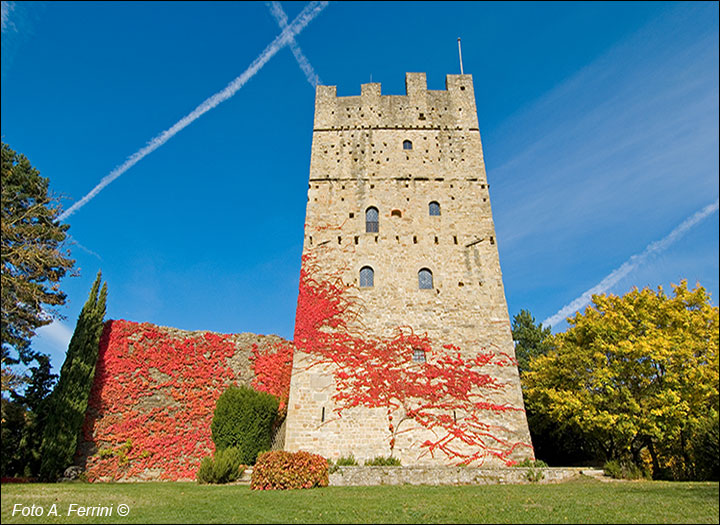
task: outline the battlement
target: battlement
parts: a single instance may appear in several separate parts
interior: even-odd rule
[[[350,129],[440,129],[477,130],[478,126],[474,95],[472,75],[446,75],[446,90],[427,90],[426,73],[406,73],[406,95],[381,95],[381,83],[369,83],[361,85],[361,96],[337,97],[337,86],[326,86],[318,85],[316,89],[315,118],[314,127],[315,131]]]

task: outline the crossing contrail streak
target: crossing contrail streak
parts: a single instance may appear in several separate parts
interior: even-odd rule
[[[289,40],[289,45],[293,54],[301,69],[305,75],[309,83],[314,87],[315,87],[322,82],[307,59],[300,48],[296,40],[293,38]],[[281,29],[283,29],[287,26],[288,20],[287,16],[282,7],[279,1],[274,1],[266,5],[270,8],[271,13],[276,20]]]
[[[621,279],[645,261],[650,256],[664,251],[673,243],[682,237],[687,231],[713,213],[718,211],[719,200],[706,206],[685,220],[662,239],[649,244],[642,253],[634,255],[595,286],[585,292],[579,297],[561,309],[554,315],[542,321],[542,326],[551,326],[563,320],[568,316],[579,310],[591,301],[592,295],[604,293]]]
[[[1,29],[3,33],[8,28],[13,28],[13,24],[10,21],[10,13],[14,10],[15,6],[15,2],[9,1],[3,1],[0,3],[1,25]]]
[[[205,113],[231,97],[251,79],[280,49],[286,45],[299,33],[328,5],[327,1],[314,1],[309,3],[293,21],[290,25],[286,26],[281,32],[250,65],[243,73],[231,82],[224,89],[208,98],[187,115],[172,126],[149,141],[147,145],[133,154],[123,163],[106,176],[86,195],[61,214],[57,219],[61,221],[67,218],[96,196],[99,192],[146,156],[161,146],[171,138]]]

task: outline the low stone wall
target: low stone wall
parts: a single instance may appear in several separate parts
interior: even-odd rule
[[[382,467],[344,466],[329,475],[329,486],[361,486],[384,485],[479,485],[502,484],[545,483],[563,482],[583,476],[602,477],[602,471],[591,468],[526,468],[522,467],[502,468],[448,467]]]

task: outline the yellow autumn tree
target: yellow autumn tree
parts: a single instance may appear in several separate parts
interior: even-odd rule
[[[552,351],[532,359],[529,371],[523,377],[528,410],[539,414],[555,428],[578,430],[601,450],[606,458],[630,460],[641,467],[645,456],[650,460],[654,477],[682,479],[717,476],[717,447],[718,403],[718,307],[711,306],[709,296],[701,285],[690,291],[685,280],[673,286],[673,297],[667,297],[662,288],[634,290],[623,296],[596,295],[585,311],[570,318],[568,331],[551,337]]]

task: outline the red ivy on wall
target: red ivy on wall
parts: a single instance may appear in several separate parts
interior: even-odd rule
[[[95,378],[83,431],[85,440],[96,444],[100,453],[88,457],[87,474],[90,480],[113,480],[143,476],[147,471],[157,473],[164,480],[194,479],[201,459],[214,451],[210,427],[216,401],[226,386],[235,379],[235,373],[224,363],[237,350],[230,336],[207,333],[194,337],[175,336],[152,325],[119,320],[106,322],[101,338]]]
[[[255,390],[268,393],[277,397],[280,401],[279,408],[280,418],[284,417],[286,412],[289,393],[292,368],[294,346],[290,343],[283,342],[274,344],[272,349],[260,349],[257,344],[253,344],[250,358],[255,376],[252,385]]]
[[[498,352],[481,352],[469,357],[456,346],[446,344],[441,351],[435,351],[427,335],[415,335],[410,328],[399,327],[392,338],[373,338],[364,333],[356,333],[359,303],[353,295],[353,287],[344,283],[340,277],[319,278],[319,270],[310,254],[304,254],[302,263],[295,333],[295,348],[314,356],[313,366],[322,363],[335,365],[334,377],[337,389],[334,399],[338,405],[337,413],[358,406],[387,409],[389,448],[392,453],[403,422],[413,420],[424,428],[432,429],[439,438],[423,444],[429,454],[441,452],[463,464],[474,462],[481,464],[487,457],[494,456],[509,465],[515,463],[509,456],[519,447],[532,447],[527,443],[500,438],[501,429],[487,424],[485,414],[518,411],[523,409],[487,401],[489,392],[501,390],[506,386],[488,372],[490,367],[516,366],[516,361],[506,354]],[[412,362],[414,350],[423,350],[427,359],[425,363]]]

